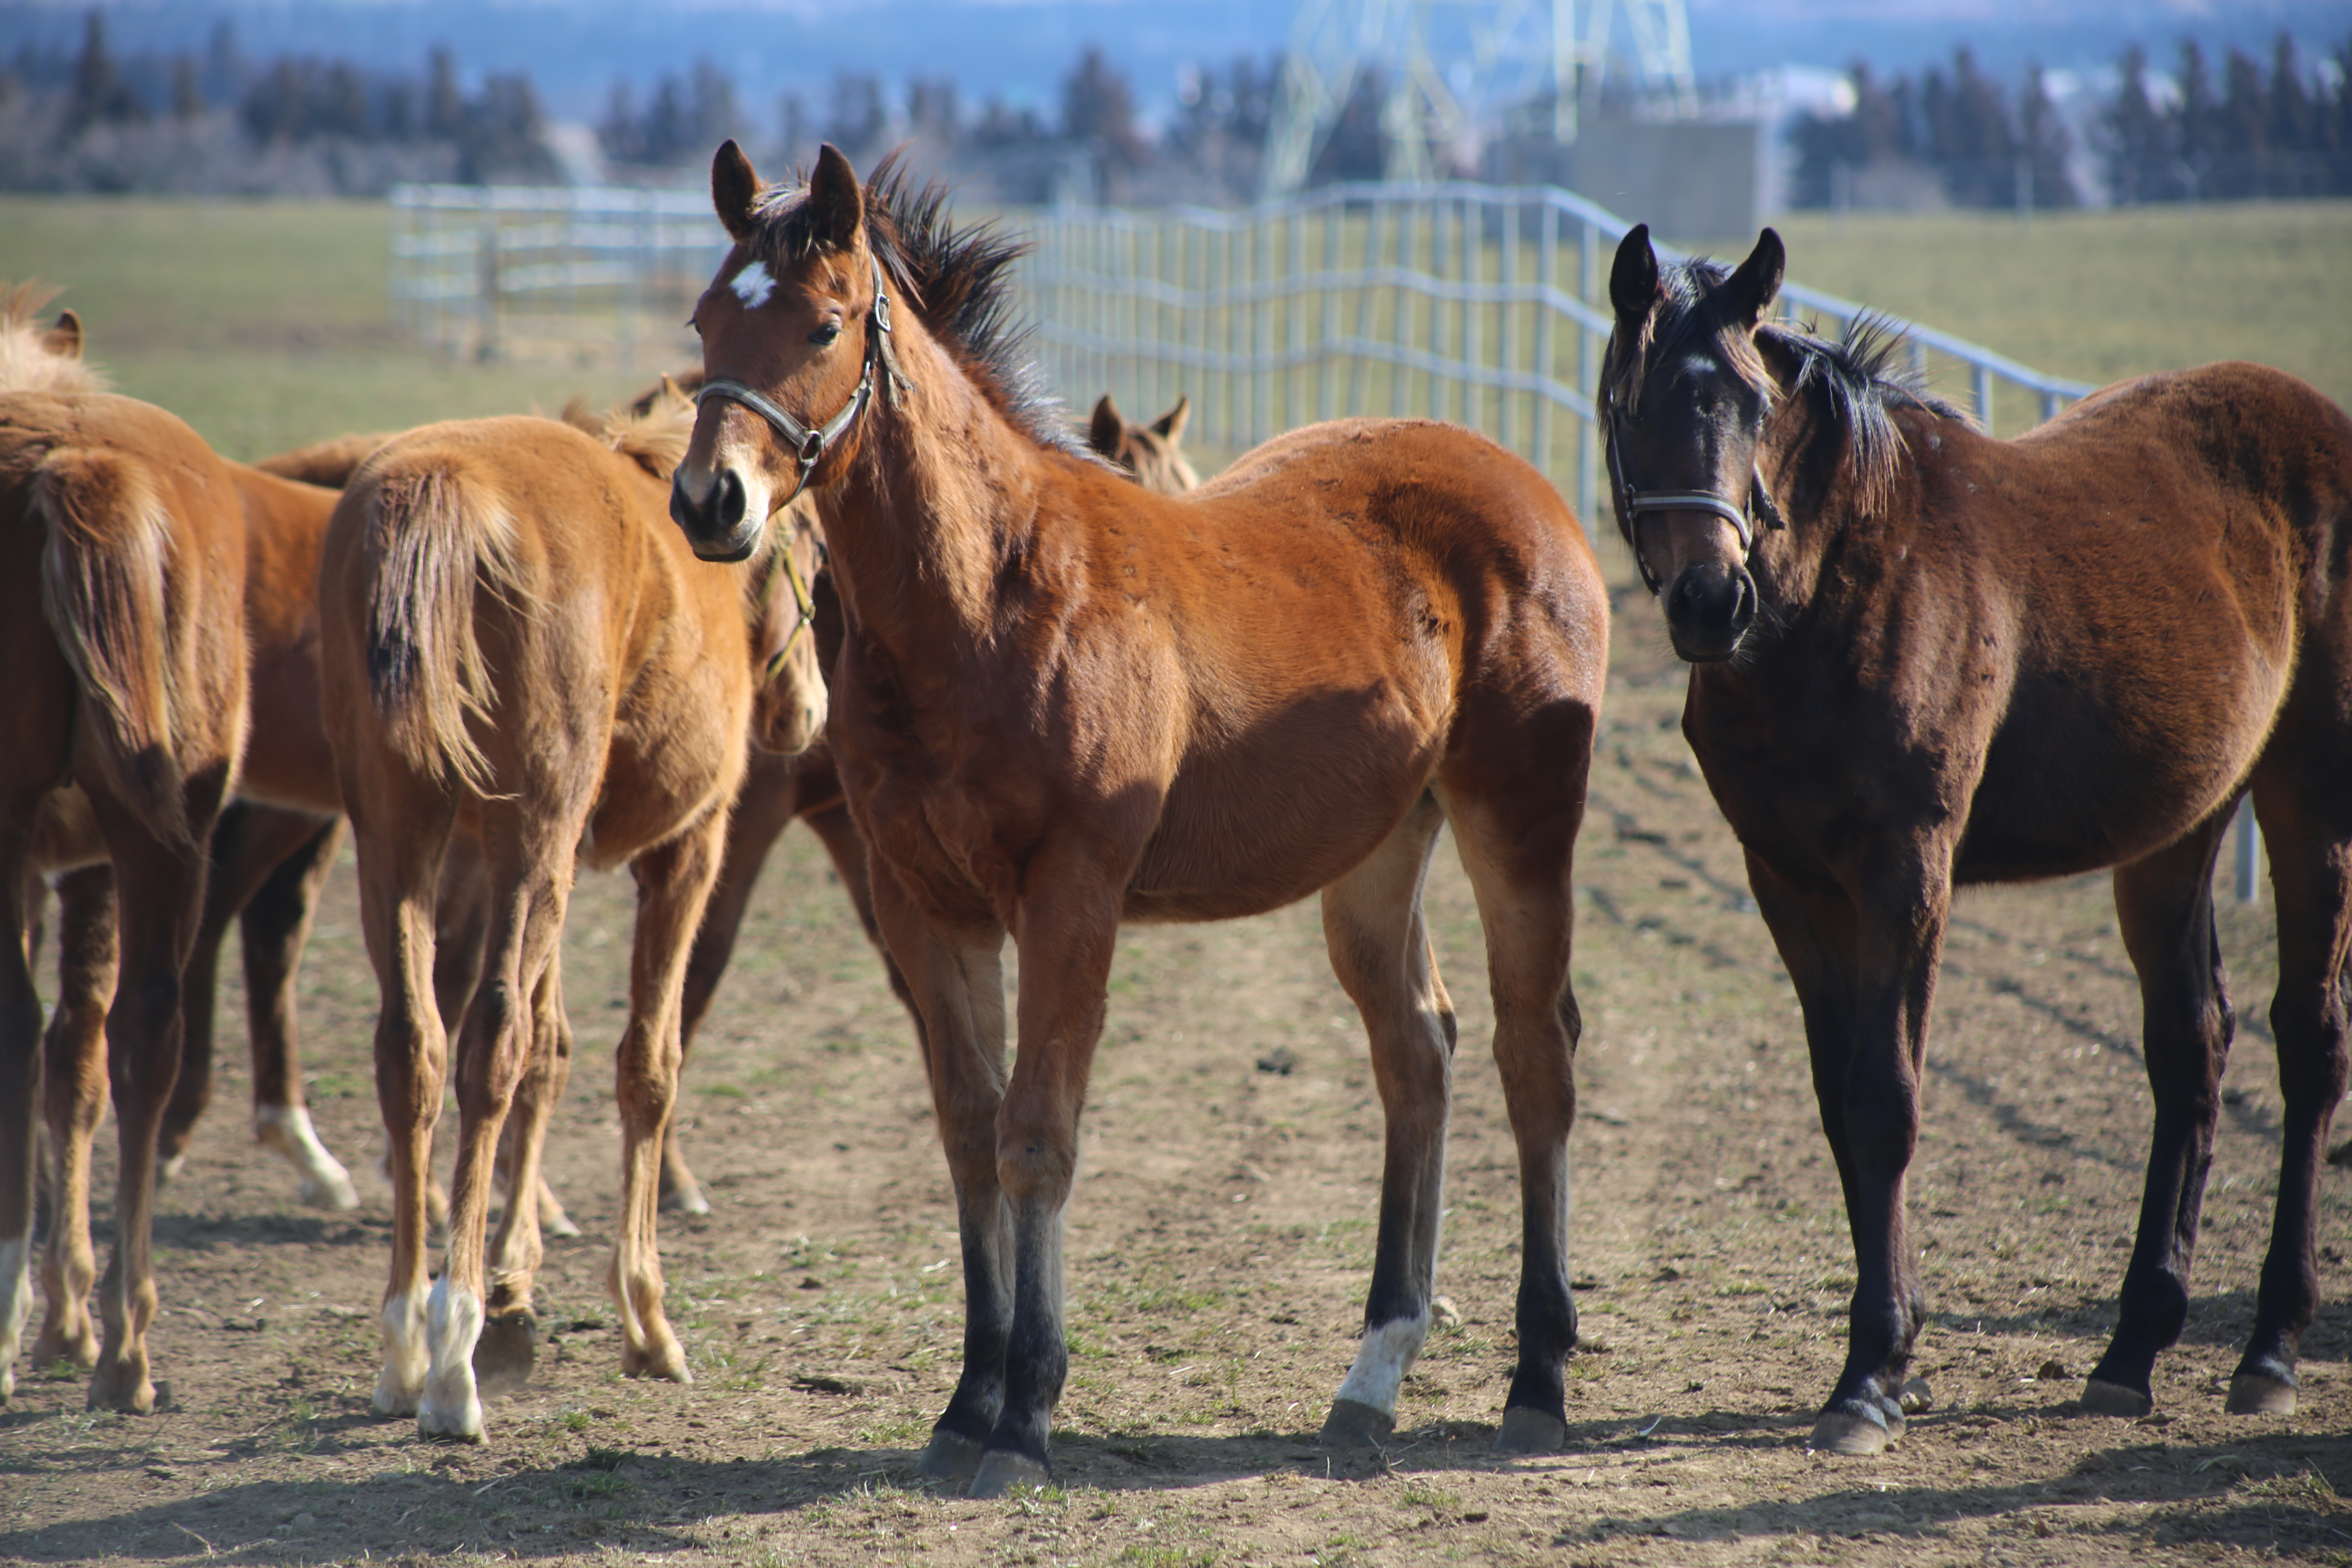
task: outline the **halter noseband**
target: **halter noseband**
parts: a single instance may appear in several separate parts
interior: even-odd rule
[[[1605,446],[1613,503],[1621,531],[1633,552],[1636,567],[1646,588],[1654,595],[1663,585],[1650,567],[1640,545],[1636,524],[1642,512],[1699,511],[1709,513],[1730,524],[1738,539],[1743,563],[1754,553],[1757,518],[1768,531],[1783,529],[1787,525],[1761,474],[1760,462],[1752,464],[1748,508],[1745,510],[1710,490],[1643,490],[1635,489],[1624,479],[1619,449],[1622,443],[1623,416],[1612,392],[1605,395],[1609,429]]]
[[[868,314],[868,339],[860,380],[850,400],[835,416],[812,429],[761,392],[740,382],[725,379],[708,379],[695,395],[697,406],[715,396],[735,402],[769,421],[793,452],[797,473],[793,489],[771,507],[771,518],[797,497],[805,487],[818,461],[855,423],[870,400],[877,364],[885,374],[889,399],[895,407],[908,384],[898,363],[892,340],[889,302],[878,260],[869,249],[869,262],[873,268],[874,298]]]

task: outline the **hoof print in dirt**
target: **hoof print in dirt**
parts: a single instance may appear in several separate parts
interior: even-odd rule
[[[2225,1413],[2232,1415],[2292,1415],[2296,1407],[2296,1386],[2293,1382],[2261,1373],[2239,1373],[2232,1376],[2225,1405]]]
[[[485,1323],[473,1352],[472,1363],[480,1394],[487,1396],[509,1394],[526,1386],[535,1364],[538,1326],[535,1315],[527,1311],[489,1318]]]
[[[917,1466],[919,1474],[938,1479],[965,1480],[974,1476],[980,1468],[985,1451],[982,1442],[951,1431],[935,1429]]]
[[[1514,1407],[1507,1409],[1494,1443],[1495,1452],[1509,1454],[1550,1453],[1565,1447],[1566,1426],[1563,1419],[1532,1408]]]
[[[2082,1407],[2089,1414],[2137,1419],[2150,1415],[2155,1408],[2151,1394],[2094,1377],[2086,1381],[2082,1399]]]
[[[1047,1466],[1032,1457],[1012,1450],[991,1450],[984,1455],[974,1474],[967,1495],[976,1500],[1000,1499],[1023,1487],[1042,1488],[1051,1484],[1051,1473]]]
[[[1376,1447],[1385,1442],[1393,1433],[1395,1425],[1393,1416],[1360,1402],[1346,1398],[1336,1399],[1320,1432],[1321,1444],[1333,1447]]]

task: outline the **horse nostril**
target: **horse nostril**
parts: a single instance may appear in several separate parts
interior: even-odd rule
[[[1752,578],[1746,571],[1735,573],[1733,579],[1734,601],[1729,625],[1736,630],[1745,630],[1753,621],[1758,610],[1758,599]]]
[[[746,489],[740,476],[731,468],[722,471],[715,489],[713,503],[719,532],[731,533],[741,524],[747,507]]]

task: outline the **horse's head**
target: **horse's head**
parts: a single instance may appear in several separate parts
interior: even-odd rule
[[[70,310],[61,310],[48,327],[39,326],[37,313],[58,291],[33,280],[12,286],[0,281],[0,391],[69,394],[105,390],[105,378],[83,362],[84,334],[79,318]]]
[[[767,519],[809,484],[824,485],[841,469],[868,405],[897,376],[883,271],[869,239],[865,195],[847,160],[829,143],[822,149],[804,193],[765,194],[749,160],[731,140],[717,153],[712,175],[714,205],[735,243],[691,317],[703,342],[706,379],[697,394],[699,412],[688,453],[674,476],[671,511],[698,556],[719,561],[746,559],[756,547]]]
[[[1781,282],[1786,257],[1780,237],[1767,227],[1748,258],[1734,272],[1679,268],[1678,276],[1717,279],[1695,299],[1675,298],[1666,286],[1645,226],[1636,226],[1619,247],[1610,281],[1615,324],[1601,380],[1603,426],[1614,510],[1646,585],[1662,597],[1675,649],[1685,661],[1708,662],[1731,658],[1758,613],[1758,590],[1747,566],[1760,526],[1778,526],[1779,517],[1761,479],[1758,452],[1775,394],[1754,337]]]
[[[827,714],[827,692],[818,630],[822,604],[831,586],[821,579],[824,552],[814,509],[804,496],[782,509],[784,527],[770,544],[771,553],[755,576],[757,599],[751,651],[759,679],[753,697],[752,740],[761,750],[790,756],[806,750],[821,735]]]
[[[1169,411],[1147,426],[1127,422],[1108,392],[1097,404],[1089,424],[1088,442],[1095,452],[1132,473],[1143,488],[1160,495],[1181,495],[1199,487],[1199,479],[1180,449],[1181,436],[1189,416],[1189,395],[1181,395]]]

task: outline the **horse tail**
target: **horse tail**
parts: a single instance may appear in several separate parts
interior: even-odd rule
[[[104,449],[64,447],[52,452],[40,465],[32,491],[33,514],[44,525],[39,586],[43,613],[81,688],[81,707],[107,785],[169,843],[190,845],[194,838],[184,799],[184,746],[192,738],[178,677],[191,629],[176,624],[168,579],[174,545],[173,525],[147,471],[134,460]]]
[[[510,512],[477,482],[445,466],[379,478],[373,496],[365,559],[370,587],[365,652],[371,698],[393,749],[420,773],[490,795],[496,773],[471,734],[469,720],[489,721],[496,693],[477,633],[478,596],[484,591],[513,606],[527,602],[515,560],[515,525]]]

